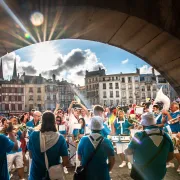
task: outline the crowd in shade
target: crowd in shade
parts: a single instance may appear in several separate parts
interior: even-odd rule
[[[55,111],[50,111],[40,112],[35,110],[16,116],[7,117],[1,114],[0,117],[0,180],[9,180],[15,170],[17,172],[20,180],[25,179],[25,173],[28,173],[29,180],[51,180],[56,179],[63,180],[68,172],[69,167],[74,168],[74,180],[110,180],[113,167],[118,156],[120,157],[121,161],[119,165],[119,169],[124,167],[130,169],[130,177],[135,180],[163,180],[166,174],[167,168],[177,168],[177,173],[180,173],[180,115],[179,104],[176,102],[172,102],[167,109],[165,103],[161,106],[152,99],[151,102],[143,103],[140,107],[134,104],[125,109],[119,106],[115,107],[107,107],[99,105],[93,105],[92,109],[88,109],[80,102],[72,101],[69,107],[66,111],[57,104]]]

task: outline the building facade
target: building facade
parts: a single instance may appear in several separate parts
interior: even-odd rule
[[[11,80],[10,81],[6,80],[4,80],[3,73],[2,59],[1,58],[0,69],[0,113],[7,114],[12,114],[14,115],[23,113],[25,109],[25,87],[23,82],[19,77],[17,74],[16,65],[16,58],[14,61],[13,75]]]
[[[125,74],[119,73],[121,74],[115,74],[102,76],[100,79],[99,86],[99,91],[100,103],[106,106],[118,105],[125,106],[129,104],[136,103],[138,103],[139,105],[140,99],[140,95],[139,86],[140,82],[139,75],[139,71],[135,72],[137,73],[131,73]]]
[[[74,101],[74,94],[75,96],[74,88],[75,88],[73,84],[69,83],[65,80],[61,80],[63,81],[57,83],[58,85],[58,91],[59,101],[60,107],[65,108],[63,109],[67,109],[71,103],[72,101],[73,99]]]
[[[98,71],[90,71],[92,72],[86,71],[85,80],[86,91],[87,95],[86,98],[87,96],[87,101],[89,101],[89,103],[93,105],[94,104],[98,104],[100,103],[99,90],[99,86],[100,78],[103,76],[105,76],[105,70],[100,68],[99,69]]]
[[[41,75],[41,74],[38,76],[34,76],[26,75],[25,73],[21,76],[21,80],[24,82],[25,86],[25,96],[26,94],[25,103],[25,111],[31,111],[33,109],[40,111],[43,111],[44,109],[44,105],[45,91],[45,87],[44,82],[45,84],[45,80]]]

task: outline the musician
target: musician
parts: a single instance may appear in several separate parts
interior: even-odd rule
[[[160,128],[156,126],[156,123],[154,117],[152,113],[148,112],[143,114],[141,124],[143,125],[144,131],[138,132],[136,133],[134,137],[130,142],[127,149],[125,150],[125,154],[128,155],[133,155],[133,167],[131,173],[131,177],[135,180],[162,180],[164,177],[166,173],[166,162],[168,162],[173,159],[173,150],[174,150],[172,141],[168,135],[159,129]]]
[[[7,154],[8,169],[9,171],[9,173],[12,169],[13,164],[14,164],[18,172],[19,178],[22,179],[24,178],[24,172],[23,157],[22,148],[20,146],[20,140],[22,136],[22,132],[20,130],[13,128],[12,134],[13,132],[18,142],[18,148],[17,152],[11,151]],[[18,122],[16,117],[11,117],[10,121],[12,124],[14,126],[18,124],[17,122]]]
[[[59,130],[59,126],[61,125],[65,125],[66,123],[67,122],[63,121],[62,116],[56,116],[56,118],[57,130],[58,130],[60,134],[65,135],[66,135],[67,131],[66,132],[66,127],[65,130]]]
[[[170,108],[171,112],[169,112],[165,110],[162,111],[163,116],[162,120],[163,118],[163,122],[168,123],[169,120],[170,122],[170,120],[175,118],[179,118],[180,114],[179,108],[179,104],[175,102],[172,102]],[[171,130],[172,134],[178,134],[176,133],[180,132],[180,123],[179,121],[173,124],[169,124],[169,126]],[[175,153],[175,156],[178,162],[179,166],[177,170],[177,172],[180,172],[180,153],[177,151],[173,152]],[[169,167],[174,167],[174,163],[171,163],[171,162],[166,166]]]
[[[118,135],[126,135],[130,136],[130,130],[128,130],[134,126],[130,123],[129,123],[127,119],[125,119],[125,115],[124,111],[120,110],[117,115],[118,116],[114,122],[115,134]],[[122,162],[122,164],[118,166],[121,168],[126,166],[127,162],[125,161],[125,157],[124,150],[128,147],[128,143],[123,143],[119,142],[121,143],[116,143],[117,150],[117,154],[121,154],[120,155]],[[128,168],[131,169],[131,165],[129,161],[128,164]]]
[[[41,112],[37,111],[36,110],[33,114],[33,119],[27,122],[26,125],[28,127],[32,127],[33,128],[39,125],[40,124],[40,120],[42,115]]]
[[[152,109],[154,117],[156,121],[156,125],[162,129],[164,127],[164,123],[162,121],[162,114],[159,109],[159,105],[155,104],[154,106],[153,104],[153,111]]]
[[[99,116],[103,118],[103,129],[101,130],[101,134],[103,137],[107,137],[110,133],[111,131],[107,125],[106,123],[105,125],[106,117],[104,112],[104,108],[103,107],[99,105],[95,105],[93,111],[94,116]]]

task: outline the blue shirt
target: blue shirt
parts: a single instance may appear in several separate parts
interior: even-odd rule
[[[87,168],[87,172],[86,176],[87,180],[110,180],[109,171],[107,161],[108,157],[113,156],[114,156],[114,150],[111,141],[106,138],[104,138],[104,140],[98,150],[89,164]],[[88,136],[84,136],[80,141],[80,142],[78,146],[78,155],[80,155],[82,160],[82,165],[84,166],[93,152],[94,151],[94,147],[90,141]]]
[[[26,124],[26,126],[34,128],[35,127],[39,125],[39,120],[38,122],[35,126],[34,120],[30,120],[32,121],[28,121]]]
[[[101,130],[101,134],[102,136],[107,138],[107,137],[110,133],[111,131],[107,125],[107,124],[104,123],[103,126],[105,127]]]
[[[31,152],[32,156],[32,161],[30,173],[29,180],[39,180],[45,177],[46,171],[45,161],[44,157],[44,153],[41,153],[40,148],[40,133],[39,131],[35,131],[31,134],[28,146],[28,148]],[[63,136],[61,134],[58,141],[54,146],[47,150],[47,154],[49,163],[49,167],[55,165],[59,165],[57,164],[61,163],[60,158],[60,156],[68,156],[67,145],[67,144]]]
[[[12,150],[14,146],[14,142],[13,142],[8,138],[4,135],[0,134],[0,168],[3,168],[1,169],[0,170],[0,179],[3,180],[9,180],[9,176],[7,164],[7,160],[6,153],[8,153]]]
[[[180,122],[178,122],[174,124],[170,124],[166,123],[166,125],[169,125],[171,129],[172,132],[176,133],[180,132]],[[173,119],[180,115],[180,111],[179,111],[172,113],[171,111],[170,115],[172,118]],[[167,115],[166,117],[166,121],[168,121]]]
[[[140,167],[147,163],[157,152],[161,147],[162,143],[162,140],[158,147],[154,144],[150,137],[144,137],[143,139],[143,132],[138,132],[135,134],[135,138],[133,138],[129,144],[128,148],[132,149],[134,151],[133,156],[135,166],[139,169],[140,169]],[[173,144],[168,134],[166,133],[164,133],[165,142],[163,146],[163,149],[155,159],[142,171],[144,176],[144,180],[162,180],[164,177],[166,173],[166,162],[168,155],[169,152],[173,152],[174,148],[173,149]],[[150,126],[152,127],[147,127],[147,129],[159,129],[159,128],[155,126]]]
[[[84,128],[80,128],[82,129],[74,129],[73,132],[74,137],[77,137],[79,133],[80,134],[84,134],[85,131]]]
[[[123,132],[123,134],[130,135],[130,130],[128,128],[134,125],[132,125],[132,124],[127,121],[129,120],[125,120],[123,124],[122,122]],[[114,122],[115,131],[116,135],[122,134],[121,133],[121,124],[119,123],[118,122],[117,118]]]
[[[160,115],[156,113],[154,113],[154,117],[157,121],[156,121],[156,124],[162,124],[162,114]],[[158,117],[159,116],[159,117]],[[157,117],[158,117],[158,118]],[[157,119],[156,118],[157,118]]]
[[[18,141],[20,141],[22,134],[23,133],[19,130],[16,135],[17,142]],[[22,151],[22,147],[21,149],[19,146],[18,151],[14,152],[15,151],[11,151],[7,154],[13,154],[17,152],[21,152]]]

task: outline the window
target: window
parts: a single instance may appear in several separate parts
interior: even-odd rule
[[[145,91],[145,87],[143,86],[141,86],[141,90],[144,91]]]
[[[113,98],[113,91],[110,91],[110,98]]]
[[[133,96],[132,91],[129,91],[129,98],[132,98]]]
[[[129,103],[132,104],[133,102],[133,100],[130,100]]]
[[[22,100],[21,96],[18,96],[18,101],[22,101]]]
[[[50,96],[47,96],[47,100],[51,100]]]
[[[103,89],[106,89],[106,83],[103,83]]]
[[[118,89],[119,89],[119,84],[117,83],[115,83],[115,88]]]
[[[126,97],[126,92],[124,91],[122,91],[122,97]]]
[[[106,91],[103,91],[103,98],[106,98]]]
[[[5,110],[8,111],[9,109],[9,104],[5,104]]]
[[[142,98],[145,99],[145,93],[142,93]]]
[[[113,100],[110,100],[110,105],[113,105]]]
[[[29,101],[30,99],[32,102],[33,98],[33,95],[30,95],[29,97]]]
[[[125,83],[125,79],[124,76],[121,80],[122,83]]]
[[[21,88],[17,88],[17,93],[21,93]]]
[[[6,88],[6,93],[9,93],[9,88]]]
[[[118,77],[116,77],[116,80],[118,80]]]
[[[38,101],[41,101],[41,95],[38,95],[37,98]]]
[[[130,84],[128,84],[128,89],[132,89],[132,85]]]
[[[134,77],[135,81],[135,82],[139,82],[139,77],[137,76]]]
[[[18,104],[18,110],[21,111],[22,109],[22,104]]]
[[[53,100],[56,100],[56,95],[53,95]]]
[[[107,103],[106,99],[105,101],[104,99],[104,105],[108,104]]]
[[[116,104],[118,107],[119,103],[119,100],[116,100]]]
[[[121,85],[121,89],[124,90],[126,89],[126,86],[125,85]]]
[[[15,99],[15,96],[11,96],[11,101],[15,101],[16,97]]]
[[[131,83],[132,81],[132,77],[128,77],[128,83]]]
[[[7,96],[6,95],[4,100],[7,101],[5,102],[9,101],[9,97]]]
[[[109,83],[109,89],[113,89],[112,83]]]
[[[2,109],[4,112],[5,108],[5,104],[2,104]]]
[[[37,89],[37,93],[41,93],[41,88],[39,86]]]
[[[33,88],[31,86],[29,89],[30,94],[31,93],[33,93]]]
[[[24,91],[23,87],[22,89],[21,87],[21,93],[25,92]]]
[[[14,93],[15,93],[15,88],[11,88],[11,92]]]
[[[148,85],[147,87],[147,91],[151,91],[151,86]]]
[[[114,81],[114,77],[112,77],[112,81]]]
[[[14,111],[15,111],[15,104],[11,104],[11,110]]]
[[[119,97],[119,91],[116,91],[116,97]]]
[[[135,84],[135,88],[138,89],[139,89],[139,84]]]

